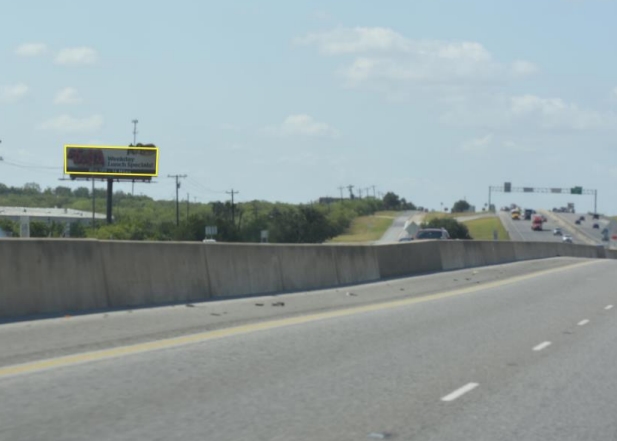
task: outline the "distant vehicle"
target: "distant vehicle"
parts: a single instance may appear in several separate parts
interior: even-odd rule
[[[511,219],[514,220],[520,220],[520,216],[521,216],[520,210],[516,209],[515,209],[511,211]]]
[[[560,228],[555,228],[553,231],[553,235],[558,236],[562,236],[563,234],[562,229]]]
[[[543,222],[547,222],[548,221],[546,217],[543,215],[541,217],[543,221]]]
[[[399,243],[404,242],[409,242],[413,240],[413,237],[409,236],[405,236],[400,238],[399,239],[398,241]]]
[[[573,243],[573,240],[571,236],[567,235],[566,235],[562,237],[562,242],[565,243]]]
[[[576,225],[580,225],[581,224],[581,220],[579,219],[578,218],[575,222]]]
[[[524,220],[531,220],[531,217],[533,213],[534,215],[534,210],[530,209],[525,209],[524,212]]]
[[[425,229],[420,229],[415,235],[414,239],[418,240],[431,239],[445,240],[450,239],[449,233],[445,229],[441,228],[442,229],[436,228],[429,228]]]
[[[204,238],[203,243],[213,243],[218,242],[214,239],[205,239]]]
[[[599,225],[598,223],[594,223],[592,227],[594,229],[599,229]]]
[[[586,220],[585,216],[580,216],[579,219],[581,222]]]
[[[531,229],[534,231],[542,231],[543,229],[543,221],[541,216],[534,216],[532,222]]]
[[[593,218],[594,220],[599,219],[599,215],[597,214],[593,214]]]
[[[608,242],[609,240],[610,242],[609,230],[606,228],[604,228],[601,233],[602,235],[602,241]]]

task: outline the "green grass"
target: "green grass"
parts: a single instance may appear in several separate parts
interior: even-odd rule
[[[368,242],[375,241],[381,238],[385,232],[392,224],[398,212],[390,211],[382,211],[370,216],[362,216],[355,219],[348,230],[343,234],[336,237],[329,241],[335,243],[345,243]]]
[[[510,240],[509,236],[498,217],[490,217],[486,218],[476,219],[463,223],[468,227],[471,237],[476,240],[493,240],[493,230],[498,230],[498,240]]]
[[[429,221],[432,219],[436,218],[440,219],[444,218],[448,218],[465,217],[478,215],[487,214],[487,212],[465,212],[461,213],[439,212],[428,212],[425,216],[425,221]]]

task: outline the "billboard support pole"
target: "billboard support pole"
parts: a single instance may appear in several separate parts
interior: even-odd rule
[[[597,190],[598,189],[594,190],[594,214],[596,214],[598,213],[597,208]]]
[[[107,224],[111,224],[112,222],[112,208],[113,186],[113,179],[107,179]]]
[[[94,231],[95,227],[95,209],[96,205],[95,186],[95,180],[93,176],[92,181],[92,228]]]

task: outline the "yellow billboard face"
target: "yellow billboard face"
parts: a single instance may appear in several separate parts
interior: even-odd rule
[[[77,145],[65,145],[64,160],[66,174],[73,176],[104,176],[118,178],[145,178],[158,176],[158,147],[95,146]]]

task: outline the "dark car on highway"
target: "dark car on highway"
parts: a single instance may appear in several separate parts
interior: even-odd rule
[[[593,229],[599,229],[599,225],[598,223],[594,223],[593,225]]]
[[[444,240],[451,239],[446,229],[431,228],[426,229],[422,229],[417,232],[414,239],[418,240],[435,239]]]

